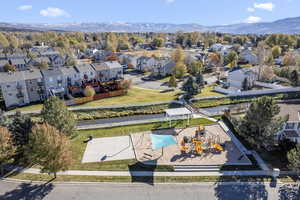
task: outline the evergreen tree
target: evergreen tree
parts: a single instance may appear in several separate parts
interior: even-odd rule
[[[195,95],[199,93],[199,87],[195,80],[192,76],[189,76],[184,83],[182,87],[182,90],[186,92],[186,96],[189,98],[190,98]]]
[[[290,79],[291,81],[293,86],[298,86],[299,84],[299,75],[297,70],[293,70],[290,75]]]
[[[251,104],[244,118],[239,121],[238,128],[239,133],[247,139],[251,144],[255,145],[259,148],[261,148],[265,145],[274,145],[274,133],[278,132],[282,127],[283,123],[286,119],[276,118],[274,117],[280,113],[280,107],[276,103],[271,97],[261,97]]]
[[[242,83],[242,90],[246,91],[249,90],[248,79],[246,78],[245,77]]]
[[[28,143],[29,135],[30,134],[33,123],[30,117],[25,116],[20,113],[22,112],[17,111],[15,115],[12,117],[12,121],[8,126],[8,128],[12,134],[14,144],[17,146],[18,146],[18,151],[22,151],[22,147]]]
[[[32,133],[30,134],[29,143],[25,150],[25,154],[28,159],[34,163],[31,164],[37,164],[41,166],[41,172],[54,173],[54,177],[56,178],[56,173],[59,171],[64,171],[68,169],[72,163],[72,158],[71,145],[69,140],[64,134],[59,132],[56,128],[47,124],[40,125],[35,125],[32,129]]]
[[[200,72],[199,71],[196,75],[196,82],[199,86],[200,88],[204,87],[205,83],[203,76],[204,75]]]
[[[41,113],[42,118],[44,122],[50,125],[55,127],[61,132],[65,134],[70,135],[72,134],[76,124],[76,122],[74,114],[68,110],[66,104],[65,106],[65,102],[57,97],[50,97],[44,104]]]

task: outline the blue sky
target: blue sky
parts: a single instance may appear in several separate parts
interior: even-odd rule
[[[271,21],[283,18],[300,16],[300,0],[1,0],[0,22],[44,23],[88,22],[149,22],[162,23],[166,22],[171,23],[197,23],[203,25],[217,25],[230,24],[244,22],[250,22]]]

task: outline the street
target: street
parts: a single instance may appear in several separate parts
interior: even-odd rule
[[[19,199],[22,200],[35,200],[48,199],[52,200],[61,199],[66,200],[70,199],[74,200],[81,199],[87,200],[94,199],[117,200],[128,200],[141,200],[145,199],[150,200],[170,199],[175,200],[197,200],[202,199],[209,200],[213,199],[226,200],[246,200],[269,199],[292,200],[300,199],[299,189],[299,185],[293,184],[277,184],[276,188],[270,187],[270,183],[222,183],[216,184],[216,183],[164,184],[155,184],[154,186],[145,184],[111,183],[86,183],[82,184],[78,183],[42,184],[18,183],[2,181],[0,183],[0,199],[11,200]]]

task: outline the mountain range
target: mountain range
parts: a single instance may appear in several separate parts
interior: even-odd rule
[[[224,33],[239,34],[266,34],[277,33],[296,34],[300,34],[300,17],[296,17],[294,18],[289,18],[278,20],[273,22],[251,23],[244,23],[228,25],[216,26],[204,26],[197,24],[182,24],[160,23],[123,23],[119,22],[113,23],[114,22],[106,23],[76,23],[54,24],[49,24],[35,23],[31,24],[19,23],[0,23],[0,30],[5,31],[5,30],[12,31],[18,31],[22,30],[27,31],[58,31],[67,32],[71,31],[82,32],[163,32],[167,33],[168,32],[172,33],[178,31],[188,32],[197,31],[203,32],[212,31]]]

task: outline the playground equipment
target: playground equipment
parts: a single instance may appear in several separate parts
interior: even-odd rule
[[[198,155],[202,154],[205,151],[209,151],[214,150],[219,152],[224,151],[224,149],[220,144],[220,140],[218,136],[211,135],[209,136],[206,131],[204,126],[200,125],[202,126],[199,126],[195,133],[195,136],[191,137],[184,136],[183,139],[180,144],[180,149],[182,154],[190,153]]]

